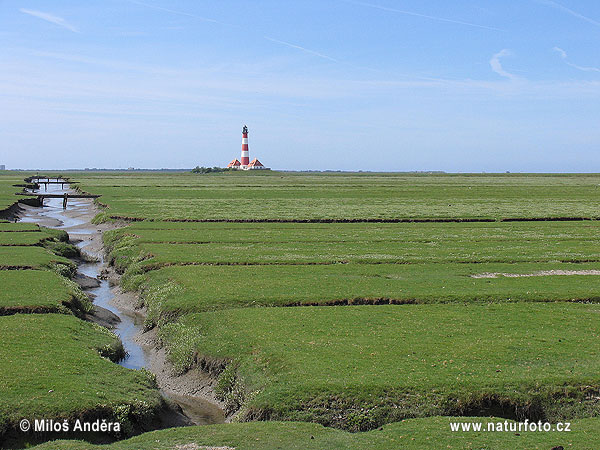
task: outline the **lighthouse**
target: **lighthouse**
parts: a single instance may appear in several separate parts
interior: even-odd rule
[[[228,164],[227,167],[229,169],[244,170],[254,170],[258,169],[267,170],[271,170],[266,167],[256,158],[250,161],[249,156],[248,133],[248,128],[245,124],[242,131],[242,134],[241,163],[239,160],[235,159]]]
[[[246,169],[249,164],[249,156],[248,133],[248,128],[245,124],[242,131],[242,137],[241,160],[241,167],[242,169]]]

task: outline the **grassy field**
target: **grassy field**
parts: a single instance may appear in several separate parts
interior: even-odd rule
[[[0,347],[0,384],[2,388],[2,401],[0,405],[0,435],[13,429],[21,418],[74,418],[78,417],[119,419],[119,410],[130,410],[123,418],[124,426],[129,422],[134,425],[150,421],[162,401],[150,378],[143,372],[127,370],[105,358],[118,359],[122,354],[121,342],[109,331],[71,316],[56,314],[28,314],[0,317],[0,335],[4,344]]]
[[[318,224],[287,223],[283,224],[199,223],[142,222],[104,234],[105,243],[111,251],[111,259],[120,271],[140,255],[144,260],[143,265],[150,267],[173,264],[297,264],[350,262],[359,263],[480,263],[499,262],[503,263],[524,262],[600,262],[600,247],[597,238],[600,227],[596,222],[581,222],[443,223],[356,224],[352,223]]]
[[[226,395],[237,395],[235,383],[242,383],[250,394],[242,413],[248,418],[307,420],[357,430],[368,430],[391,421],[420,416],[470,414],[482,410],[486,415],[499,413],[556,420],[600,414],[594,395],[600,390],[600,348],[597,344],[600,327],[600,306],[575,304],[517,304],[457,305],[311,307],[303,308],[254,308],[234,309],[186,316],[177,323],[164,325],[159,335],[170,349],[173,360],[182,369],[195,362],[189,355],[205,355],[209,358],[234,361],[238,366],[237,378],[227,378],[230,374],[221,375]]]
[[[74,263],[68,259],[52,253],[43,247],[33,246],[0,246],[0,269],[7,268],[32,268],[36,269],[43,268],[50,268],[58,266],[64,266],[65,268],[74,270]]]
[[[149,320],[155,323],[162,314],[167,314],[245,306],[283,306],[297,304],[333,304],[343,302],[395,302],[400,303],[518,301],[595,301],[599,299],[596,283],[600,258],[600,249],[596,239],[598,228],[597,223],[575,222],[376,224],[272,224],[140,222],[105,234],[105,243],[111,251],[110,260],[132,285],[145,287],[143,298],[149,309]],[[541,283],[539,277],[518,277],[472,278],[478,275],[489,273],[532,275],[551,270],[571,271],[571,275],[546,275]],[[184,267],[168,267],[152,273],[143,272],[166,265],[199,265]],[[251,243],[239,243],[239,236],[247,236]],[[246,289],[250,283],[260,289]]]
[[[87,297],[74,283],[59,274],[73,275],[76,264],[61,255],[67,250],[72,250],[68,243],[68,235],[63,231],[41,228],[34,224],[18,223],[1,223],[0,228],[0,287],[0,316],[18,313],[50,313],[54,312],[82,314],[91,310],[91,304]],[[19,270],[1,270],[3,269],[21,269]]]
[[[0,222],[0,232],[35,232],[40,231],[40,227],[38,225],[31,223],[27,223],[19,222],[15,223],[11,222]]]
[[[76,264],[62,255],[77,255],[76,249],[68,243],[68,233],[39,227],[34,224],[5,222],[0,224],[0,345],[0,383],[3,398],[0,402],[0,447],[28,445],[28,438],[38,442],[42,438],[36,434],[27,435],[17,431],[19,421],[23,419],[88,420],[103,419],[119,421],[123,427],[122,437],[137,431],[154,428],[163,402],[151,376],[145,372],[128,370],[114,363],[124,357],[124,350],[117,336],[105,329],[76,318],[91,310],[91,302],[76,284],[67,278],[75,274]],[[21,188],[11,185],[19,180],[0,176],[0,209],[12,205],[18,198],[12,194]]]
[[[0,246],[22,246],[41,245],[47,241],[63,242],[68,240],[68,236],[64,231],[54,230],[46,228],[40,228],[29,231],[21,230],[17,227],[8,227],[11,225],[18,225],[16,224],[5,224],[9,226],[0,229]]]
[[[9,208],[19,201],[19,199],[28,198],[26,197],[16,196],[15,193],[23,190],[25,185],[29,185],[23,179],[30,174],[18,172],[0,171],[0,218],[3,218],[3,211]],[[11,220],[12,216],[10,216]]]
[[[600,217],[600,210],[596,201],[600,176],[596,175],[565,176],[561,175],[420,175],[398,174],[311,174],[270,172],[266,173],[230,173],[206,176],[190,174],[107,174],[79,173],[70,175],[81,181],[81,190],[103,195],[99,202],[109,206],[107,214],[113,217],[188,220],[325,220],[474,219],[585,217]]]
[[[194,427],[156,431],[107,446],[95,446],[81,442],[59,441],[49,443],[33,448],[41,450],[140,450],[169,450],[191,448],[196,446],[229,447],[238,450],[353,450],[357,449],[390,450],[456,449],[471,450],[547,450],[559,446],[581,450],[596,450],[597,431],[600,424],[598,419],[586,419],[573,421],[570,433],[550,432],[495,433],[477,432],[462,433],[450,431],[449,422],[466,422],[464,417],[433,417],[422,419],[413,419],[387,425],[380,429],[363,433],[350,433],[307,423],[261,422]],[[478,418],[485,425],[496,422],[490,419]]]
[[[132,277],[142,285],[141,299],[148,309],[148,321],[155,325],[161,318],[178,316],[183,313],[242,307],[379,303],[478,303],[495,302],[600,301],[598,286],[600,264],[520,263],[516,264],[445,264],[377,265],[345,264],[310,266],[301,265],[281,266],[201,266],[169,267]],[[474,278],[470,276],[485,273],[514,274],[536,274],[541,270],[566,270],[581,271],[590,270],[597,275],[556,275],[515,277],[499,275],[495,278]]]
[[[21,268],[32,269],[51,268],[63,273],[73,273],[75,269],[74,263],[63,256],[77,251],[67,243],[69,238],[67,232],[45,228],[41,228],[34,224],[12,223],[1,223],[0,228],[0,269],[16,269]]]
[[[599,414],[593,402],[584,400],[600,386],[594,372],[597,305],[588,303],[600,300],[597,284],[600,256],[596,221],[502,221],[511,218],[595,218],[595,208],[589,201],[597,190],[597,176],[466,176],[304,175],[291,174],[250,176],[229,174],[221,176],[191,178],[187,175],[85,179],[83,185],[90,191],[95,182],[109,215],[150,219],[104,235],[112,263],[125,274],[124,286],[139,289],[148,312],[147,326],[156,326],[172,360],[182,370],[192,365],[228,367],[220,375],[221,394],[233,408],[241,405],[244,419],[279,419],[313,421],[353,430],[366,430],[404,417],[472,413],[538,415],[551,419]],[[176,220],[371,220],[472,219],[494,219],[490,222],[420,223],[201,223]],[[360,306],[279,308],[273,306],[334,304]],[[368,303],[419,303],[415,305],[372,305]],[[579,346],[593,351],[584,356]]]
[[[51,271],[43,270],[0,270],[0,285],[2,289],[0,293],[0,316],[18,313],[47,313],[52,312],[69,313],[73,311],[77,314],[82,314],[90,310],[91,304],[87,298],[76,285],[63,277]]]
[[[584,240],[591,242],[597,235],[600,225],[596,222],[524,222],[485,223],[334,223],[212,223],[150,221],[133,222],[127,227],[111,231],[109,235],[120,234],[133,234],[143,243],[237,243],[241,240],[245,243],[255,244],[309,242],[414,242],[429,243],[450,240],[463,243],[473,239],[484,243],[489,239],[497,242],[540,241],[551,239],[565,240],[570,238],[575,241]]]
[[[15,184],[26,184],[23,180],[24,175],[17,174],[9,172],[3,171],[0,174],[0,211],[8,208],[18,201],[18,197],[14,195],[16,191],[22,190],[22,188],[14,187]]]
[[[49,239],[51,236],[45,233],[36,232],[32,231],[33,232],[0,232],[0,246],[28,246],[41,244],[45,240]]]
[[[112,264],[123,273],[123,287],[138,290],[148,313],[147,326],[155,327],[169,358],[179,372],[198,366],[218,377],[217,394],[232,411],[239,409],[237,420],[262,422],[162,431],[114,444],[111,448],[173,448],[186,444],[227,445],[238,448],[490,448],[549,448],[558,445],[594,448],[600,387],[598,279],[600,268],[599,228],[597,198],[600,175],[466,175],[238,173],[214,174],[72,173],[85,191],[103,195],[98,201],[107,207],[98,219],[150,219],[104,234]],[[574,433],[450,433],[447,416],[466,417],[476,415],[574,421]],[[60,442],[43,448],[92,448],[88,444]],[[578,221],[525,221],[521,219],[587,219]],[[306,422],[313,422],[362,433],[351,433]],[[451,222],[425,224],[423,220]]]

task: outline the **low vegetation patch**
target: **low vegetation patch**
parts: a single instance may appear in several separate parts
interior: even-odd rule
[[[2,401],[0,405],[0,436],[15,430],[21,418],[36,419],[46,418],[59,420],[81,418],[121,421],[126,434],[138,430],[148,429],[150,424],[155,418],[162,401],[152,378],[143,371],[128,370],[112,362],[123,358],[123,349],[117,337],[106,329],[70,316],[57,314],[0,316],[0,334],[4,342],[0,349],[0,384],[2,388]]]
[[[62,256],[56,255],[44,248],[36,246],[0,246],[0,269],[53,269],[66,276],[73,276],[76,270],[76,265],[70,260]]]
[[[91,310],[92,306],[87,297],[76,284],[51,271],[39,270],[13,270],[9,271],[0,271],[0,312],[0,316],[21,313],[47,313],[52,312],[81,315]]]
[[[51,251],[58,256],[62,256],[66,258],[75,258],[81,256],[80,249],[76,246],[67,242],[62,242],[48,241],[44,243],[44,247]]]
[[[66,278],[75,275],[76,265],[68,259],[79,255],[79,250],[68,242],[68,234],[64,231],[38,227],[36,224],[6,223],[0,230],[0,269],[21,269],[19,270],[0,270],[0,315],[8,315],[18,313],[74,313],[78,316],[90,311],[92,307],[86,295],[73,283]]]
[[[0,246],[24,246],[41,245],[41,243],[50,237],[46,234],[38,231],[34,231],[12,232],[7,231],[5,232],[0,232]]]
[[[255,244],[286,243],[312,243],[316,242],[341,243],[391,242],[412,244],[435,244],[439,246],[459,243],[471,246],[492,242],[496,244],[516,244],[552,242],[559,243],[566,241],[575,243],[584,242],[593,243],[600,227],[597,222],[572,222],[566,221],[554,223],[538,222],[414,223],[214,223],[151,221],[132,222],[128,227],[110,231],[109,235],[129,234],[138,237],[140,243],[242,243]]]
[[[13,226],[18,224],[9,224],[11,225],[0,232],[0,246],[30,246],[34,245],[45,246],[52,243],[67,243],[69,238],[65,231],[46,228],[40,228],[31,230],[16,228],[13,229]]]
[[[159,319],[177,316],[184,313],[243,307],[373,304],[438,303],[539,302],[563,301],[594,302],[600,301],[597,285],[598,276],[582,275],[563,276],[553,275],[542,278],[522,277],[473,278],[472,275],[488,272],[530,273],[539,270],[573,270],[600,269],[600,264],[530,263],[512,264],[382,264],[376,265],[344,264],[308,266],[302,265],[207,266],[172,266],[134,276],[135,270],[128,271],[128,280],[135,280],[131,287],[142,287],[141,301],[149,308],[149,319],[156,323]]]
[[[32,223],[20,222],[16,222],[0,221],[0,232],[40,232],[40,227],[36,224]]]
[[[237,365],[237,376],[227,375],[228,379],[244,385],[244,407],[240,417],[249,420],[280,419],[310,421],[360,432],[405,418],[439,415],[481,414],[555,421],[600,414],[600,405],[597,400],[600,389],[600,350],[598,343],[600,306],[577,304],[513,304],[468,305],[367,306],[292,308],[250,308],[225,310],[184,316],[177,324],[165,324],[158,333],[176,367],[183,370],[190,365],[190,354],[230,360]]]
[[[366,220],[429,219],[440,220],[524,218],[528,219],[597,218],[600,214],[596,204],[598,177],[592,174],[571,176],[514,174],[498,175],[454,175],[436,174],[430,175],[392,174],[241,173],[235,172],[200,177],[190,173],[168,174],[106,174],[82,173],[77,175],[82,190],[100,194],[110,216],[127,219],[184,220]]]
[[[462,263],[572,262],[600,262],[600,247],[597,242],[598,225],[581,222],[533,223],[405,224],[227,224],[195,223],[172,229],[168,222],[142,222],[104,234],[104,241],[110,253],[110,261],[119,272],[125,272],[129,265],[143,261],[141,268],[148,270],[170,265],[213,264],[234,265],[257,264],[325,264],[348,263],[369,264]]]
[[[209,174],[81,173],[81,190],[101,194],[104,211],[96,220],[131,220],[131,226],[104,234],[111,264],[123,274],[122,287],[139,292],[148,312],[146,327],[158,327],[158,335],[178,373],[197,366],[218,377],[217,394],[242,421],[286,420],[313,422],[362,433],[353,434],[308,423],[254,423],[169,431],[115,444],[114,448],[173,448],[204,444],[240,448],[512,448],[543,448],[569,444],[592,447],[591,432],[597,420],[579,418],[600,416],[598,276],[600,257],[598,241],[597,175],[464,175],[237,173]],[[479,434],[449,433],[447,418],[429,418],[436,415],[497,416],[516,419],[573,420],[582,425],[577,434]],[[494,278],[473,278],[479,274],[503,274]],[[517,276],[538,273],[545,277]]]
[[[24,189],[22,187],[18,187],[14,185],[24,185],[23,177],[18,174],[5,172],[0,174],[0,218],[3,218],[3,212],[8,209],[13,205],[18,202],[19,198],[14,193]]]

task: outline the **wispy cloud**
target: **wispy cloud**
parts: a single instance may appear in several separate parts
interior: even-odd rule
[[[505,31],[498,28],[462,21],[440,17],[417,13],[415,12],[393,8],[375,4],[368,3],[360,1],[348,0],[340,0],[346,3],[363,6],[390,12],[406,15],[442,22],[450,23],[472,27],[497,31]]]
[[[214,19],[178,10],[175,10],[154,5],[135,0],[126,0],[131,3],[149,8],[174,14],[189,17],[207,22],[221,25],[227,27],[240,29],[241,27],[237,25],[224,22]],[[263,38],[271,42],[301,51],[308,54],[337,63],[340,63],[341,61],[317,51],[295,44],[264,35]]]
[[[600,21],[596,20],[577,12],[571,9],[552,0],[535,0],[537,3],[545,5],[562,11],[570,15],[587,22],[593,25],[600,27]]]
[[[507,83],[504,79],[492,80],[457,79],[413,79],[379,78],[367,80],[330,78],[321,76],[307,77],[291,73],[283,76],[262,71],[259,76],[248,78],[246,67],[232,66],[232,70],[215,70],[205,66],[188,69],[175,69],[161,66],[139,65],[131,61],[95,59],[85,56],[49,53],[33,51],[29,53],[21,51],[22,55],[13,61],[5,62],[0,73],[0,95],[13,97],[17,102],[29,97],[33,101],[57,103],[66,107],[80,101],[83,106],[95,105],[103,108],[110,104],[117,115],[124,104],[148,108],[154,114],[162,114],[161,111],[200,110],[208,109],[234,111],[242,107],[252,109],[257,107],[278,108],[284,103],[317,104],[322,101],[330,105],[367,98],[378,104],[379,99],[385,104],[392,99],[415,95],[426,97],[452,96],[458,98],[492,98],[509,95],[534,98],[565,98],[576,99],[600,96],[600,81],[541,82],[518,79],[518,83]],[[81,63],[82,67],[74,72],[61,63],[49,64],[51,59]],[[139,72],[154,76],[134,77],[121,77],[122,72]]]
[[[567,56],[566,52],[562,49],[558,47],[554,47],[553,50],[559,53],[562,59],[566,59],[567,57]]]
[[[568,65],[581,71],[592,72],[600,72],[600,68],[593,67],[589,67],[577,65],[572,63],[567,60],[568,56],[567,54],[562,48],[558,47],[554,47],[553,50],[557,52],[567,65]]]
[[[172,14],[189,17],[206,22],[218,24],[228,26],[234,26],[234,25],[216,20],[211,18],[206,17],[190,13],[178,10],[175,10],[155,5],[142,2],[135,0],[126,0],[131,3],[148,8],[160,11],[168,12]]]
[[[263,36],[263,38],[269,41],[283,45],[292,48],[297,49],[309,54],[325,59],[335,62],[341,62],[336,59],[319,52],[310,49],[294,44],[280,40],[267,36]]]
[[[54,24],[74,32],[78,33],[79,31],[78,29],[66,21],[64,18],[40,11],[21,8],[20,11],[25,14],[27,14],[40,19]]]
[[[494,72],[503,77],[507,78],[511,80],[515,80],[518,78],[513,74],[507,72],[503,67],[500,60],[502,57],[511,56],[512,54],[508,49],[504,49],[499,52],[493,55],[489,62],[491,67]]]

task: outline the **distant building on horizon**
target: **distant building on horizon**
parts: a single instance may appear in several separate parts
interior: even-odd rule
[[[242,131],[242,141],[241,160],[235,159],[228,164],[227,167],[228,168],[240,170],[271,170],[266,167],[256,158],[250,162],[249,159],[248,131],[248,128],[245,124]]]
[[[6,170],[6,166],[4,165],[0,165],[0,170]]]

